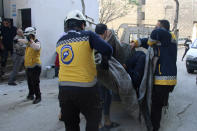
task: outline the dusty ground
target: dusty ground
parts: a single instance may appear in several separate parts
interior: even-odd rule
[[[8,86],[7,84],[3,83],[0,84],[0,131],[64,131],[64,126],[62,122],[59,122],[57,117],[59,110],[59,106],[57,96],[58,92],[57,83],[57,79],[47,80],[42,78],[41,83],[42,96],[43,98],[42,102],[34,106],[31,101],[27,101],[25,100],[27,93],[27,86],[25,81],[20,82],[17,87]],[[179,48],[179,55],[177,64],[178,68],[178,82],[177,86],[173,92],[170,97],[170,103],[169,108],[166,115],[164,115],[162,120],[161,131],[197,131],[197,115],[196,111],[197,107],[197,85],[195,84],[196,74],[187,74],[185,66],[185,62],[179,61],[182,55],[184,50]],[[122,125],[116,129],[110,131],[143,131],[142,127],[138,121],[131,118],[124,111],[119,103],[113,103],[112,112],[112,119],[115,121],[120,123]],[[83,117],[82,118],[81,127],[83,131],[85,126],[85,121]]]

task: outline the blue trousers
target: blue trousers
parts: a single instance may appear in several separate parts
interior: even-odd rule
[[[99,87],[100,97],[103,104],[102,104],[104,115],[110,115],[110,108],[112,100],[112,91],[108,89],[101,84],[99,82]]]

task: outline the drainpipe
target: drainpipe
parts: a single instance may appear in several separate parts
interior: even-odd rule
[[[2,0],[2,16],[4,19],[4,0]]]

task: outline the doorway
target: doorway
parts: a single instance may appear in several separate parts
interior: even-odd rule
[[[22,21],[21,25],[22,23],[22,28],[23,30],[28,27],[31,27],[32,26],[31,13],[31,9],[21,9],[21,21],[22,19],[21,23]]]

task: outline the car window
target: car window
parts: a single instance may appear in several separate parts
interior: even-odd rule
[[[197,48],[197,40],[194,40],[196,41],[192,44],[191,48]]]

